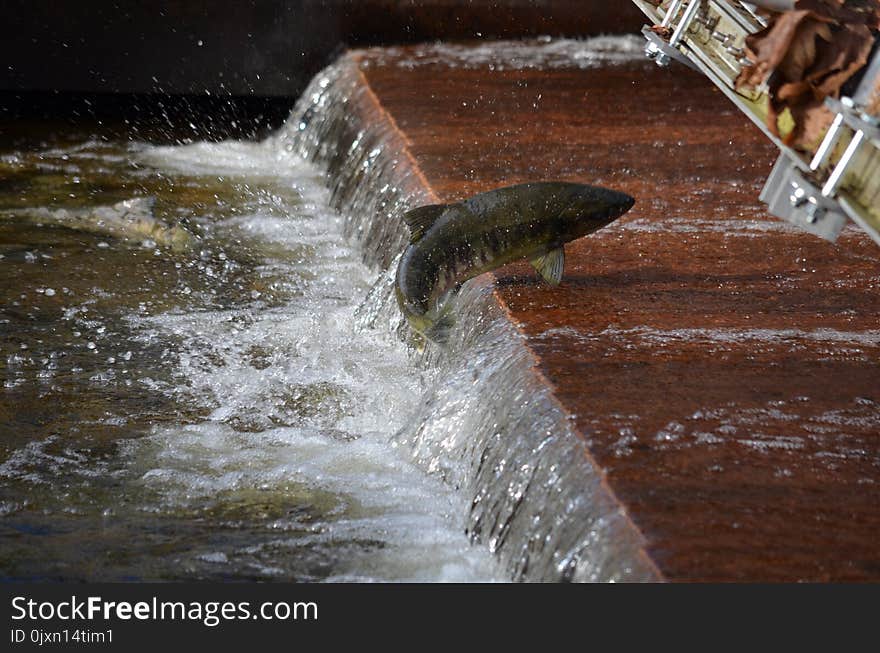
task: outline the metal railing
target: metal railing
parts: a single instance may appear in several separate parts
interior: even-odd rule
[[[746,38],[767,26],[765,19],[755,9],[755,3],[779,9],[791,8],[791,0],[750,3],[721,0],[666,0],[658,5],[644,0],[632,0],[652,22],[643,28],[647,56],[662,66],[676,60],[704,73],[739,109],[753,120],[779,149],[780,154],[760,196],[773,214],[786,219],[810,232],[834,241],[849,219],[854,221],[880,245],[880,118],[877,99],[880,94],[880,44],[875,48],[856,91],[850,96],[826,98],[826,105],[834,115],[834,120],[813,151],[796,150],[784,143],[767,125],[768,90],[765,84],[751,91],[737,88],[736,81],[744,65],[750,65],[745,44]]]

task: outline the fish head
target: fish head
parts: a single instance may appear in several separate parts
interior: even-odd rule
[[[634,197],[622,192],[602,187],[585,185],[577,185],[571,189],[566,200],[566,205],[558,216],[559,225],[568,238],[564,240],[573,240],[591,233],[609,224],[627,212],[635,203]]]

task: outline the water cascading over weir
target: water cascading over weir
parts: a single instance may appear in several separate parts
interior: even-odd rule
[[[428,472],[436,474],[467,497],[470,506],[466,524],[470,538],[495,553],[513,579],[535,581],[651,581],[662,577],[644,551],[643,537],[620,506],[576,428],[536,366],[536,359],[494,290],[492,275],[484,275],[466,284],[456,302],[457,323],[448,348],[432,345],[411,354],[425,374],[424,392],[416,412],[394,438]],[[381,271],[378,280],[358,311],[361,327],[405,333],[392,291],[396,260],[410,237],[401,217],[408,208],[439,201],[409,150],[407,140],[364,81],[357,51],[343,56],[313,79],[284,126],[273,138],[277,145],[316,164],[326,175],[332,203],[345,217],[345,235],[360,247],[365,262]]]

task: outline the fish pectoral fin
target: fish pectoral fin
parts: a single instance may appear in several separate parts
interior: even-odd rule
[[[447,207],[444,203],[435,205],[427,205],[419,207],[409,211],[403,215],[403,219],[409,228],[411,233],[411,243],[415,243],[419,241],[426,231],[432,226]]]
[[[558,285],[561,281],[563,275],[564,265],[564,248],[560,247],[533,259],[530,262],[540,275],[551,285]]]

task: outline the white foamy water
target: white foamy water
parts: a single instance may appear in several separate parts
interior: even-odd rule
[[[100,184],[118,194],[69,195],[70,208],[83,214],[126,197],[155,196],[155,217],[192,229],[195,245],[181,252],[91,234],[86,219],[53,232],[37,221],[22,221],[23,237],[41,243],[64,237],[62,255],[42,244],[9,263],[27,272],[41,256],[46,269],[20,281],[18,344],[6,359],[6,400],[16,391],[31,403],[21,410],[29,430],[4,429],[5,456],[0,463],[0,513],[9,529],[1,532],[9,577],[102,580],[212,579],[326,581],[493,581],[505,578],[491,554],[468,539],[466,498],[420,466],[393,436],[411,420],[430,379],[410,362],[405,346],[388,331],[358,329],[354,314],[376,279],[342,235],[342,217],[331,209],[321,174],[271,139],[262,143],[230,142],[168,147],[93,141],[21,156],[22,171],[58,171],[58,185]],[[46,200],[34,195],[5,210],[7,225]]]
[[[674,349],[679,346],[701,345],[711,352],[723,351],[735,347],[749,346],[759,351],[763,348],[783,348],[794,351],[804,349],[817,343],[824,346],[818,350],[823,356],[873,355],[873,350],[880,346],[880,330],[860,331],[845,331],[829,328],[804,329],[788,328],[779,329],[697,328],[662,329],[640,326],[627,329],[609,327],[593,334],[583,333],[569,327],[554,328],[544,331],[540,336],[546,340],[559,336],[574,337],[585,342],[601,342],[605,347],[609,341],[625,348],[650,346],[655,350]]]
[[[305,496],[322,506],[321,517],[274,516],[268,526],[278,535],[258,538],[237,550],[204,550],[194,554],[215,565],[230,565],[243,556],[263,575],[287,575],[275,562],[259,562],[265,550],[274,561],[277,551],[324,547],[346,551],[333,562],[328,580],[428,580],[469,581],[498,579],[495,563],[488,551],[471,546],[464,533],[465,508],[456,492],[418,467],[390,441],[412,413],[421,394],[420,372],[410,365],[403,343],[376,331],[361,332],[355,327],[354,310],[374,279],[355,252],[343,243],[339,215],[327,208],[326,195],[313,168],[267,143],[228,143],[146,148],[140,158],[152,167],[179,174],[269,178],[294,189],[302,202],[286,207],[270,194],[264,203],[213,224],[217,241],[239,242],[246,237],[258,252],[261,244],[296,252],[307,244],[309,256],[269,257],[262,263],[271,278],[292,284],[292,291],[278,293],[270,306],[256,290],[253,305],[236,309],[169,313],[135,320],[143,338],[173,338],[184,343],[175,361],[185,396],[209,409],[207,417],[196,424],[159,427],[151,437],[131,443],[127,453],[143,484],[163,498],[157,510],[252,490],[281,501],[287,488],[294,487],[292,507]]]
[[[593,68],[603,65],[644,60],[644,38],[636,35],[617,35],[575,39],[541,37],[535,40],[511,41],[491,41],[484,44],[429,43],[407,48],[382,48],[379,52],[381,56],[397,59],[397,66],[408,68],[440,64],[445,66],[471,69],[488,67],[492,70],[509,70],[563,68]]]

